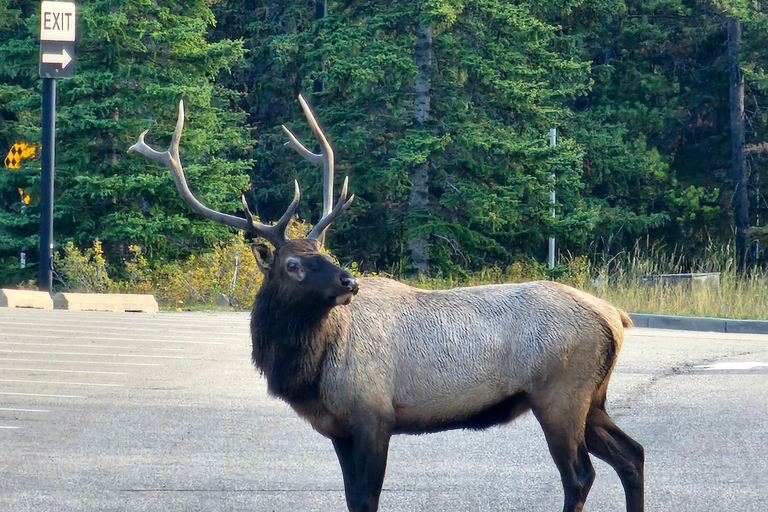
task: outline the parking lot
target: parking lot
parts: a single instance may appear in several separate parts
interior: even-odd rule
[[[318,435],[282,403],[266,395],[264,382],[250,364],[248,313],[188,313],[130,314],[33,310],[0,308],[0,510],[69,511],[240,511],[345,510],[341,475],[330,442]],[[634,329],[629,331],[609,393],[608,408],[618,424],[646,447],[647,509],[657,511],[764,511],[768,494],[768,336]],[[529,414],[514,424],[481,432],[457,432],[393,438],[381,506],[382,511],[499,510],[534,511],[561,510],[562,494],[559,478],[536,422]],[[623,510],[623,497],[618,479],[609,467],[596,460],[597,477],[585,511]]]

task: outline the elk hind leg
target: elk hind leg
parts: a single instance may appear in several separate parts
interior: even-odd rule
[[[555,408],[551,403],[545,408],[531,407],[544,432],[551,455],[560,473],[564,492],[564,505],[563,512],[581,512],[595,477],[595,474],[584,438],[584,427],[586,412],[573,407]]]
[[[619,476],[625,492],[627,512],[644,512],[644,451],[642,446],[622,431],[613,421],[606,412],[603,403],[590,407],[587,417],[585,433],[585,439],[589,452],[612,466]]]

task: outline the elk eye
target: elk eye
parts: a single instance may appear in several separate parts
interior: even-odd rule
[[[286,265],[287,272],[288,271],[293,273],[298,272],[299,268],[299,264],[293,261],[289,261]]]

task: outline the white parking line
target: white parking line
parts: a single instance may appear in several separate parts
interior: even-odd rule
[[[84,396],[74,395],[68,395],[46,394],[25,393],[15,392],[0,392],[0,395],[15,396],[29,396],[42,397],[65,398],[85,398]]]
[[[90,383],[68,382],[49,381],[29,380],[5,379],[0,379],[0,382],[19,383],[47,384],[64,385],[86,386],[107,387],[122,387],[122,384],[112,383]]]
[[[70,352],[59,352],[37,351],[4,350],[0,349],[0,353],[5,354],[26,354],[49,355],[65,355],[88,356],[111,357],[137,357],[157,359],[186,359],[182,356],[169,356],[155,355],[133,354],[118,354],[96,353]]]
[[[226,342],[179,340],[180,336],[173,336],[177,339],[141,338],[129,338],[121,337],[117,334],[104,336],[84,336],[82,331],[72,331],[48,330],[45,332],[58,332],[77,335],[77,340],[87,340],[91,339],[95,340],[104,341],[112,340],[126,342],[132,341],[139,342],[167,343],[178,344],[205,345],[226,345]],[[17,333],[13,333],[13,337],[26,337],[38,339],[62,339],[61,335],[50,335]],[[186,333],[188,335],[197,337],[201,333]],[[230,337],[218,338],[223,339],[230,340]],[[248,333],[243,337],[249,337]],[[212,335],[207,337],[214,338]]]
[[[127,323],[128,319],[110,314],[101,315],[97,314],[91,315],[86,319],[84,315],[78,318],[65,314],[55,318],[49,317],[42,320],[51,320],[42,324],[44,326],[56,326],[60,327],[79,326],[86,320],[89,325],[102,326],[101,329],[133,329],[129,327],[121,327],[119,323]],[[155,331],[159,328],[169,328],[184,331],[192,330],[198,325],[211,328],[211,318],[203,318],[198,314],[193,313],[189,315],[166,315],[152,318],[152,323],[158,327],[139,327],[134,330],[149,332]],[[229,318],[221,316],[221,320],[234,320],[227,325],[227,330],[231,332],[248,332],[248,324],[251,314],[244,312]],[[13,313],[20,313],[15,317],[0,317],[0,325],[6,325],[18,328],[27,318],[22,316],[24,312],[16,309]],[[41,316],[31,313],[27,316],[34,316],[35,320],[39,322]]]
[[[111,365],[132,366],[136,366],[159,367],[164,365],[156,363],[143,363],[121,362],[93,361],[81,361],[59,360],[45,360],[21,358],[12,358],[0,357],[0,361],[9,361],[32,362],[39,363],[70,364],[92,364]]]
[[[65,373],[88,374],[120,375],[129,375],[129,374],[122,372],[96,371],[80,370],[50,369],[34,368],[22,368],[4,367],[0,367],[0,371],[14,371],[37,372],[50,372]]]
[[[15,408],[0,407],[0,411],[22,412],[46,413],[50,412],[50,410],[35,409]]]
[[[0,429],[18,429],[21,427],[11,426],[4,426],[0,425]]]
[[[65,348],[83,348],[104,349],[127,350],[134,350],[138,348],[135,346],[99,345],[92,344],[88,345],[60,344],[62,343],[45,343],[23,342],[6,342],[0,341],[0,345],[23,346],[33,346]],[[165,352],[181,352],[185,350],[182,348],[177,348],[159,347],[150,349]]]

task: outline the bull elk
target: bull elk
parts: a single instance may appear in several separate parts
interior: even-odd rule
[[[183,102],[169,149],[159,153],[144,142],[146,130],[128,151],[136,151],[169,167],[183,201],[203,217],[244,231],[273,245],[255,244],[252,252],[265,279],[254,300],[251,319],[253,364],[266,376],[269,393],[284,400],[319,432],[332,441],[341,466],[348,509],[352,512],[377,510],[385,472],[390,436],[399,433],[419,434],[459,428],[482,429],[509,422],[530,409],[539,422],[562,480],[565,512],[581,511],[595,476],[589,452],[612,466],[622,480],[628,512],[644,510],[644,448],[617,427],[605,410],[607,385],[623,341],[624,328],[632,325],[627,314],[604,301],[579,290],[549,281],[458,288],[442,291],[425,291],[385,278],[356,278],[321,252],[325,230],[350,204],[346,178],[338,201],[333,205],[333,151],[304,98],[298,98],[322,150],[317,154],[308,150],[283,126],[290,143],[305,159],[325,165],[324,214],[306,238],[288,239],[285,231],[299,204],[300,190],[296,181],[294,200],[274,226],[257,222],[243,197],[244,218],[210,210],[196,199],[187,185],[178,150],[184,119]]]

